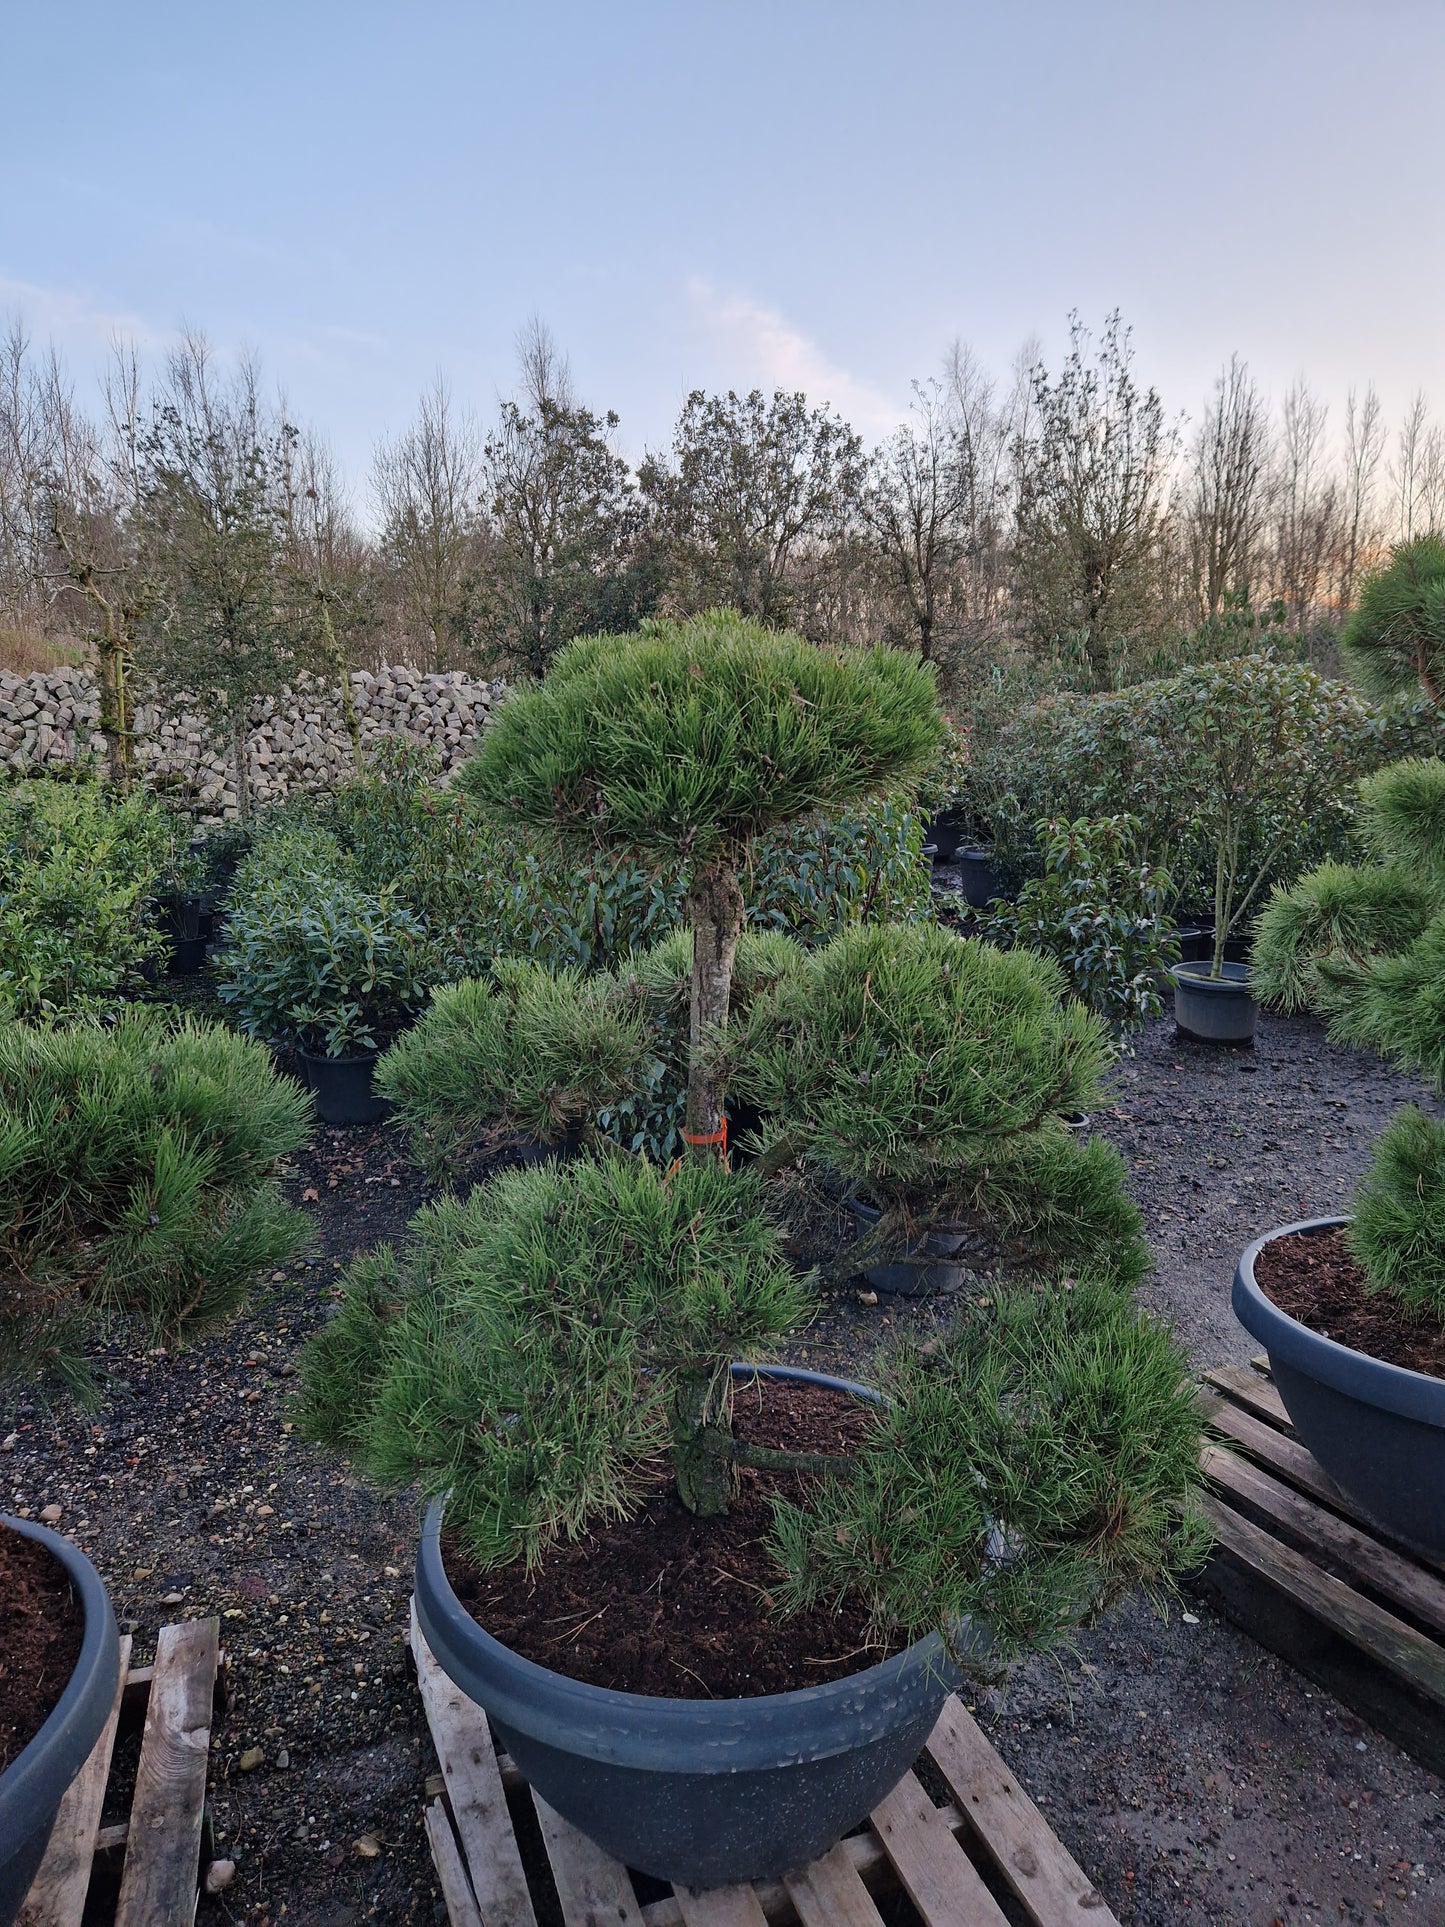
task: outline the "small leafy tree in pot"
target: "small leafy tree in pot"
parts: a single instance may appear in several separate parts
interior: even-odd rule
[[[546,682],[508,699],[466,775],[471,789],[499,816],[582,844],[602,844],[687,872],[687,913],[694,937],[685,1136],[696,1153],[709,1156],[723,1140],[722,1086],[701,1045],[727,1023],[734,959],[746,909],[738,872],[763,832],[897,788],[917,777],[940,742],[941,726],[930,672],[892,650],[845,656],[764,629],[725,611],[677,624],[649,624],[636,637],[589,637],[563,651]]]

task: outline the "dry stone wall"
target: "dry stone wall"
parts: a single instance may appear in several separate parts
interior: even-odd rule
[[[459,672],[426,674],[399,667],[352,674],[352,693],[365,753],[386,737],[398,737],[435,751],[447,776],[467,760],[499,688]],[[292,792],[327,788],[350,773],[353,748],[342,718],[338,689],[303,673],[291,688],[253,703],[247,750],[254,801],[279,800]],[[0,671],[0,769],[21,775],[64,764],[104,764],[105,743],[98,726],[99,700],[95,677],[86,669],[63,667],[25,677]],[[229,746],[216,743],[203,716],[184,707],[170,715],[155,703],[141,703],[135,712],[136,766],[145,778],[185,797],[204,816],[234,815],[238,805]]]

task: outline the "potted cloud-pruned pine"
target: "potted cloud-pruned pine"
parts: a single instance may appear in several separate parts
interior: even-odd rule
[[[1233,1286],[1235,1314],[1268,1350],[1276,1382],[1299,1433],[1332,1478],[1389,1531],[1438,1557],[1445,1553],[1445,1122],[1412,1105],[1392,1118],[1376,1148],[1350,1218],[1318,1219],[1270,1231],[1244,1251]],[[1368,1048],[1445,1090],[1445,761],[1413,758],[1383,769],[1360,786],[1364,821],[1378,860],[1357,866],[1329,865],[1276,892],[1260,920],[1253,960],[1253,978],[1262,995],[1321,1013],[1338,1041]]]
[[[431,1502],[418,1558],[415,1601],[423,1633],[447,1674],[481,1705],[540,1795],[627,1865],[697,1887],[775,1875],[824,1851],[871,1808],[910,1763],[959,1672],[1053,1640],[1124,1587],[1161,1582],[1199,1547],[1189,1501],[1197,1474],[1198,1426],[1185,1359],[1166,1330],[1137,1316],[1124,1283],[1138,1266],[1137,1227],[1125,1217],[1094,1241],[1093,1263],[1040,1271],[969,1300],[952,1326],[880,1363],[872,1388],[742,1361],[772,1354],[813,1315],[814,1284],[790,1262],[759,1169],[733,1170],[722,1153],[731,975],[743,908],[740,875],[750,840],[770,825],[907,780],[937,740],[931,674],[900,654],[837,655],[719,615],[572,646],[544,684],[509,698],[469,778],[488,803],[539,829],[631,850],[685,872],[692,927],[686,1126],[691,1155],[665,1164],[615,1148],[512,1170],[420,1214],[400,1249],[382,1248],[351,1268],[337,1313],[303,1354],[301,1420],[308,1435],[346,1450],[371,1478],[422,1490]]]

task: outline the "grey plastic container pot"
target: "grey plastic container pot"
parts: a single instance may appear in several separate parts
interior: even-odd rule
[[[927,1297],[959,1290],[967,1276],[967,1267],[950,1261],[963,1246],[962,1235],[932,1232],[923,1234],[910,1245],[902,1258],[878,1263],[866,1269],[862,1275],[875,1291],[906,1297]],[[877,1224],[881,1214],[878,1209],[852,1197],[845,1197],[844,1202],[848,1211],[866,1227]]]
[[[298,1053],[306,1083],[315,1097],[317,1112],[323,1122],[336,1126],[371,1124],[390,1116],[393,1108],[388,1100],[373,1091],[372,1080],[379,1053],[374,1050],[343,1057],[317,1055],[303,1050]]]
[[[1299,1436],[1331,1479],[1385,1532],[1436,1559],[1445,1556],[1445,1381],[1373,1358],[1319,1334],[1281,1310],[1255,1283],[1255,1262],[1264,1245],[1287,1236],[1316,1234],[1348,1222],[1344,1217],[1306,1220],[1270,1231],[1247,1248],[1239,1262],[1232,1287],[1232,1307],[1240,1323],[1267,1349],[1274,1381]]]
[[[985,909],[1003,894],[998,876],[993,866],[993,853],[991,849],[969,848],[958,851],[956,858],[962,893],[967,903],[975,909]]]
[[[72,1676],[41,1729],[0,1776],[0,1927],[12,1927],[46,1850],[62,1798],[88,1758],[112,1709],[119,1677],[118,1633],[110,1602],[95,1568],[70,1541],[31,1521],[0,1514],[0,1528],[40,1542],[67,1573],[85,1614],[81,1648]]]
[[[1173,972],[1176,1025],[1181,1033],[1196,1041],[1226,1044],[1241,1044],[1253,1041],[1259,1008],[1250,990],[1246,964],[1225,961],[1222,978],[1212,978],[1208,961],[1175,965]]]
[[[579,1682],[525,1660],[489,1636],[456,1600],[439,1549],[444,1504],[436,1500],[428,1510],[417,1558],[415,1592],[418,1619],[430,1647],[449,1678],[482,1708],[529,1782],[565,1818],[625,1865],[658,1878],[703,1887],[774,1878],[823,1854],[866,1816],[912,1764],[959,1675],[938,1633],[847,1679],[780,1694],[737,1699],[679,1700],[612,1691]],[[861,1385],[795,1368],[734,1366],[735,1378],[769,1377],[820,1385],[876,1403],[880,1394]],[[956,1642],[960,1651],[982,1653],[989,1643],[984,1629],[965,1623]]]

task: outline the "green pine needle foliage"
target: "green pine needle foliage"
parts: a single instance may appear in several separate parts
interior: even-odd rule
[[[786,1576],[776,1596],[782,1610],[835,1601],[851,1588],[862,1589],[879,1637],[959,1627],[969,1617],[986,1620],[992,1661],[1005,1662],[1022,1648],[1046,1646],[1127,1590],[1166,1586],[1171,1573],[1198,1562],[1208,1541],[1190,1502],[1199,1482],[1199,1426],[1188,1359],[1167,1329],[1139,1315],[1112,1284],[1082,1279],[1071,1290],[1007,1293],[934,1340],[910,1343],[882,1367],[881,1383],[892,1403],[877,1411],[849,1477],[826,1476],[804,1504],[776,1503],[772,1548]]]
[[[172,1022],[156,1011],[131,1010],[110,1029],[84,1023],[48,1033],[17,1024],[0,1025],[0,1374],[37,1371],[84,1385],[83,1345],[96,1320],[109,1312],[134,1316],[154,1338],[173,1345],[236,1310],[256,1277],[294,1255],[309,1235],[305,1215],[282,1202],[275,1181],[276,1160],[305,1142],[310,1122],[310,1099],[294,1082],[276,1076],[267,1050],[222,1028]]]
[[[1445,692],[1445,541],[1433,533],[1396,546],[1386,567],[1366,576],[1360,586],[1355,610],[1342,635],[1346,654],[1367,692],[1382,699],[1421,693],[1438,703]]]
[[[1354,1214],[1345,1237],[1374,1289],[1389,1293],[1414,1317],[1426,1315],[1445,1321],[1445,1122],[1428,1116],[1415,1106],[1407,1106],[1392,1118],[1380,1140],[1354,1202]]]
[[[1360,791],[1367,832],[1386,856],[1445,890],[1445,762],[1437,758],[1410,758],[1391,764],[1363,782]]]
[[[666,863],[737,862],[753,838],[773,827],[904,787],[921,776],[943,737],[931,666],[887,647],[847,654],[817,647],[790,633],[770,631],[729,611],[715,611],[684,622],[649,622],[636,635],[583,637],[560,653],[544,683],[515,692],[502,707],[464,778],[472,793],[501,817],[524,825],[567,833]]]
[[[1317,965],[1330,955],[1357,964],[1377,955],[1401,953],[1420,935],[1439,902],[1438,893],[1400,864],[1355,867],[1331,861],[1288,886],[1276,886],[1257,923],[1251,954],[1251,984],[1257,998],[1289,1012],[1320,1007],[1323,995]]]
[[[1397,1065],[1428,1077],[1438,1091],[1445,1091],[1445,911],[1434,916],[1417,939],[1402,954],[1355,962],[1335,955],[1321,960],[1317,968],[1331,1038],[1344,1044],[1371,1049]]]
[[[421,1214],[398,1261],[374,1257],[351,1268],[340,1314],[303,1350],[300,1419],[306,1435],[354,1453],[366,1474],[386,1485],[419,1485],[428,1496],[449,1491],[448,1513],[483,1566],[537,1558],[550,1542],[631,1510],[642,1492],[644,1467],[668,1443],[670,1398],[681,1374],[704,1376],[712,1421],[728,1420],[732,1358],[764,1356],[808,1315],[811,1293],[784,1262],[779,1233],[765,1215],[758,1180],[710,1161],[689,1161],[669,1170],[615,1155],[503,1172],[463,1204],[452,1200]]]
[[[736,1052],[735,1090],[767,1113],[819,1164],[861,1183],[928,1184],[943,1170],[975,1168],[1021,1136],[1093,1104],[1112,1051],[1101,1020],[1065,996],[1065,980],[1056,962],[1021,950],[1007,952],[931,925],[852,929],[812,954],[756,1005]]]
[[[498,959],[486,977],[438,988],[421,1020],[394,1043],[376,1068],[375,1083],[411,1128],[417,1158],[436,1175],[457,1172],[478,1155],[521,1141],[555,1143],[590,1120],[597,1111],[638,1087],[651,1058],[641,998],[623,996],[615,979],[565,970],[553,972],[532,961]]]

